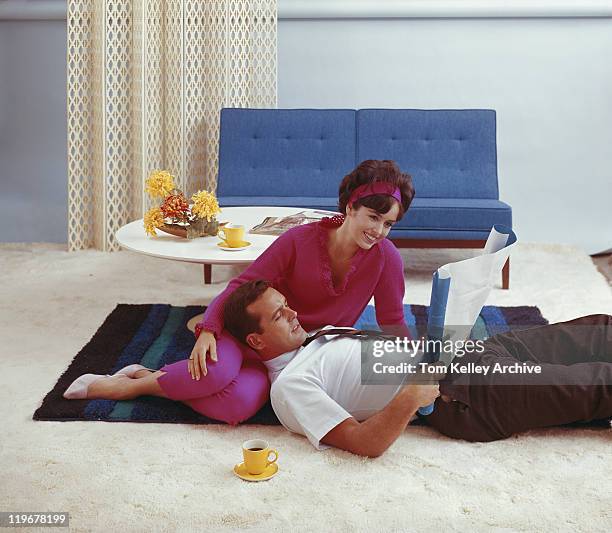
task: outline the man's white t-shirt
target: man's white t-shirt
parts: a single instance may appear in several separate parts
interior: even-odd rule
[[[264,362],[266,364],[272,385],[270,394],[272,407],[283,426],[289,430],[306,436],[316,449],[320,450],[329,447],[319,442],[330,430],[348,418],[353,417],[358,421],[365,420],[384,408],[402,388],[403,384],[383,385],[361,385],[361,342],[357,339],[332,335],[323,335],[306,346]],[[327,325],[324,329],[333,328]]]

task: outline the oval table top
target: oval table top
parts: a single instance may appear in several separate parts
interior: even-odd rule
[[[301,207],[280,207],[254,206],[252,207],[229,207],[223,208],[217,218],[220,222],[228,222],[234,224],[243,224],[245,228],[245,240],[252,243],[248,248],[236,251],[229,251],[223,250],[216,245],[222,240],[216,236],[200,237],[191,240],[167,234],[157,229],[157,237],[151,237],[145,233],[142,219],[131,222],[121,227],[116,233],[116,239],[123,248],[136,252],[160,258],[196,263],[226,265],[251,264],[278,236],[249,234],[250,229],[259,224],[267,217],[275,217],[292,215],[300,212],[313,210]],[[330,216],[335,213],[329,212]]]

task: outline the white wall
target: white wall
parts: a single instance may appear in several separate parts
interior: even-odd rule
[[[570,243],[582,246],[591,254],[612,247],[612,17],[612,8],[592,11],[588,2],[576,10],[549,9],[529,10],[497,11],[503,18],[478,18],[495,10],[483,8],[483,2],[422,2],[357,2],[358,10],[345,8],[350,3],[329,1],[309,3],[279,0],[278,71],[278,107],[492,108],[498,112],[498,168],[501,199],[512,205],[515,231],[521,240]],[[578,18],[547,18],[553,15],[570,13]],[[607,15],[602,17],[583,18],[594,13]]]

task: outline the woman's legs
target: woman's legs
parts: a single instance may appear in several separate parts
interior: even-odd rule
[[[237,341],[230,334],[223,332],[217,342],[218,362],[207,361],[208,374],[197,380],[193,380],[188,370],[187,359],[166,365],[156,372],[141,370],[133,374],[132,378],[122,374],[98,379],[87,387],[87,399],[99,398],[117,400],[128,400],[143,395],[157,396],[183,402],[200,414],[235,425],[253,416],[268,400],[270,387],[265,366],[259,361],[252,360],[251,350]]]
[[[151,371],[141,370],[135,374],[133,378],[127,376],[122,374],[100,378],[92,383],[88,388],[87,393],[87,399],[94,399],[129,400],[145,395],[169,398],[158,383],[158,379],[165,373],[161,371],[149,372]]]
[[[228,386],[218,393],[204,397],[188,400],[184,402],[194,410],[210,418],[223,421],[229,424],[234,425],[245,421],[256,414],[268,400],[269,396],[270,384],[265,367],[261,362],[245,361],[238,375]]]
[[[187,359],[166,365],[160,369],[165,373],[160,380],[160,385],[168,397],[174,400],[183,401],[188,399],[199,398],[220,392],[234,380],[238,374],[243,363],[244,353],[248,348],[237,341],[228,333],[223,332],[217,341],[217,347],[218,361],[207,360],[207,367],[208,371],[206,376],[201,376],[199,380],[193,379],[189,372]]]
[[[268,400],[270,385],[265,367],[261,362],[245,361],[237,376],[223,389],[217,393],[200,398],[181,400],[195,411],[208,417],[234,425],[244,421],[255,415]],[[130,400],[144,395],[155,396],[171,399],[157,381],[166,373],[162,371],[151,372],[146,370],[139,370],[132,379],[122,374],[101,378],[93,382],[89,387],[87,393],[87,399]]]
[[[86,385],[88,398],[93,393],[129,395],[131,397],[143,388],[148,391],[150,387],[153,391],[152,395],[168,398],[177,401],[200,398],[221,392],[236,379],[241,369],[244,357],[251,358],[252,350],[240,343],[228,333],[223,332],[217,341],[217,347],[218,361],[207,361],[207,375],[202,377],[198,380],[193,379],[188,369],[188,363],[187,359],[163,366],[155,378],[150,378],[151,384],[147,381],[137,385],[118,380],[126,377],[125,374],[115,375],[113,380],[106,378],[100,378]],[[139,378],[150,372],[140,371],[132,376]],[[147,391],[140,394],[149,394]]]

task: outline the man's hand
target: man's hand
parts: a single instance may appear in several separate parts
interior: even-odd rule
[[[394,442],[405,428],[416,411],[421,407],[429,405],[440,395],[437,374],[428,375],[431,383],[404,385],[398,394],[380,411],[363,422],[359,422],[354,418],[348,418],[329,431],[320,441],[359,455],[371,457],[378,457]]]
[[[212,361],[217,361],[216,344],[216,340],[213,333],[205,330],[203,330],[197,340],[191,353],[188,363],[188,369],[192,379],[200,380],[200,374],[207,376],[206,358],[209,354]]]
[[[425,371],[420,375],[418,383],[409,384],[404,387],[405,394],[410,400],[414,402],[417,409],[432,404],[440,394],[438,382],[444,378],[447,370],[440,371],[441,365],[431,363],[428,366],[436,370],[432,372]],[[447,396],[443,396],[442,400],[446,402],[450,401]]]
[[[439,395],[440,397],[439,386],[436,382],[435,384],[414,384],[406,385],[402,391],[403,394],[413,403],[413,407],[416,409],[432,404]]]

